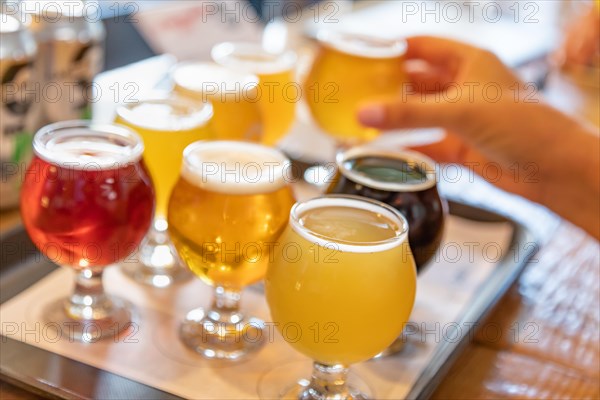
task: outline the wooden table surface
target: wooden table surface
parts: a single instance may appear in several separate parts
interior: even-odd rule
[[[543,246],[521,276],[480,327],[474,339],[454,364],[449,373],[434,393],[433,399],[468,399],[491,398],[535,399],[550,398],[600,398],[600,244],[569,223],[563,222],[547,244]],[[557,77],[551,79],[549,97],[555,96],[569,106],[566,111],[585,116],[598,126],[598,90],[578,89],[570,80]],[[0,386],[0,399],[34,399],[38,397],[1,381]],[[15,224],[19,217],[14,212],[0,214],[0,230]],[[565,102],[561,95],[566,88],[573,101]]]
[[[482,324],[474,340],[455,363],[449,373],[433,395],[433,399],[469,399],[492,398],[533,399],[555,398],[600,399],[600,243],[566,221],[558,229],[527,266],[523,274]],[[571,76],[556,73],[549,77],[545,98],[558,108],[600,127],[600,98],[598,80],[583,85]]]
[[[600,398],[600,244],[572,224],[563,222],[547,244],[543,246],[521,276],[481,326],[474,340],[455,363],[447,376],[433,395],[434,399],[512,398],[516,399],[569,398]],[[600,127],[600,99],[598,81],[584,85],[569,76],[555,73],[549,77],[545,94],[546,99],[560,109]]]

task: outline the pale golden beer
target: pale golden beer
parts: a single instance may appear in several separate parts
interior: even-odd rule
[[[332,340],[314,340],[313,335],[305,335],[289,344],[304,354],[321,363],[329,365],[341,364],[346,365],[366,360],[376,355],[398,337],[411,312],[416,292],[416,268],[408,242],[406,221],[394,210],[384,204],[353,196],[333,197],[309,200],[294,207],[289,226],[281,237],[279,245],[288,251],[277,251],[266,278],[266,293],[273,320],[279,328],[295,322],[306,333],[316,324],[324,329],[330,326]],[[369,340],[365,340],[367,329]]]
[[[210,101],[214,109],[214,115],[210,124],[210,129],[215,139],[220,140],[238,140],[256,142],[261,142],[264,136],[264,127],[258,101],[258,77],[251,74],[239,73],[212,63],[192,62],[183,62],[175,66],[171,74],[175,93],[204,102]]]
[[[407,236],[408,224],[398,211],[382,203],[357,196],[326,196],[295,204],[291,211],[289,224],[279,240],[280,251],[275,252],[274,261],[270,263],[265,281],[265,291],[273,322],[288,343],[298,351],[314,360],[312,380],[301,379],[280,392],[280,398],[313,399],[364,399],[369,397],[346,381],[349,365],[369,359],[382,351],[398,337],[409,318],[416,294],[416,271]],[[286,328],[291,326],[300,334],[292,334]]]
[[[304,83],[303,93],[312,115],[318,125],[341,142],[353,144],[371,140],[379,133],[376,129],[363,127],[356,118],[357,109],[360,103],[371,98],[390,96],[399,96],[407,79],[404,69],[404,55],[406,46],[404,41],[386,40],[356,35],[338,33],[330,31],[321,31],[318,36],[319,48],[311,69]]]
[[[226,42],[215,46],[212,51],[213,60],[221,65],[234,70],[246,72],[257,75],[259,79],[260,94],[258,103],[263,117],[264,131],[262,143],[272,146],[287,134],[295,118],[295,106],[301,95],[300,88],[294,81],[294,69],[297,59],[296,53],[289,51],[275,54],[266,51],[259,44],[251,43],[234,43]]]
[[[211,138],[208,125],[213,113],[211,105],[207,103],[194,102],[183,98],[170,97],[165,99],[148,100],[125,105],[118,108],[115,122],[129,127],[136,131],[144,140],[145,148],[144,161],[149,170],[152,177],[156,193],[156,217],[166,218],[167,205],[168,197],[179,175],[179,171],[182,161],[182,153],[186,146],[198,140]]]

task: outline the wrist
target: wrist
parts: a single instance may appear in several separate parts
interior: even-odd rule
[[[558,214],[584,229],[597,238],[599,235],[598,228],[600,224],[600,139],[597,134],[573,121],[572,126],[562,134],[562,140],[553,142],[546,152],[547,156],[544,161],[544,165],[540,167],[540,184],[539,201]]]

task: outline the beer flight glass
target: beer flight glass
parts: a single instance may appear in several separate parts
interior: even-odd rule
[[[258,103],[258,88],[259,78],[251,74],[237,72],[213,63],[197,62],[182,62],[173,67],[170,75],[173,85],[173,91],[178,95],[187,97],[200,102],[210,102],[213,107],[213,116],[210,122],[210,128],[213,138],[217,140],[238,140],[256,142],[261,142],[263,138],[263,121]]]
[[[112,337],[130,325],[132,311],[127,301],[105,294],[102,282],[102,274],[105,267],[122,260],[135,250],[150,226],[155,201],[152,183],[142,160],[143,142],[133,131],[121,126],[96,124],[88,121],[67,121],[46,126],[36,133],[33,142],[34,156],[26,173],[21,193],[21,213],[24,225],[31,239],[44,255],[57,264],[74,269],[76,274],[74,290],[70,297],[53,302],[43,311],[46,321],[60,326],[61,333],[68,332],[69,338],[89,342],[105,337]]]
[[[408,235],[410,246],[416,262],[417,271],[421,272],[427,262],[433,258],[441,243],[444,227],[446,203],[439,195],[434,161],[420,153],[408,150],[387,151],[363,146],[354,148],[338,153],[336,158],[337,172],[327,190],[328,193],[358,195],[383,202],[395,208],[407,219],[410,229]]]
[[[356,113],[360,103],[371,98],[387,96],[399,96],[408,79],[404,71],[404,56],[406,45],[405,40],[388,40],[348,33],[342,33],[329,30],[321,30],[317,36],[319,47],[311,68],[304,83],[303,93],[314,120],[323,130],[334,137],[339,144],[347,147],[374,139],[379,132],[375,129],[362,126],[356,118]]]
[[[408,320],[414,303],[416,288],[416,271],[408,240],[408,226],[404,217],[395,209],[385,204],[356,196],[329,195],[296,204],[291,211],[288,225],[279,240],[280,247],[291,246],[298,248],[293,260],[282,251],[275,251],[274,262],[270,263],[265,281],[266,296],[273,322],[285,337],[284,327],[293,324],[302,334],[287,342],[298,351],[314,360],[312,379],[302,379],[283,388],[273,388],[281,383],[279,379],[269,379],[270,374],[281,377],[276,371],[267,372],[258,386],[262,398],[331,399],[362,399],[370,396],[347,383],[348,366],[372,358],[397,338]],[[286,373],[294,369],[284,365]]]
[[[294,201],[294,197],[285,177],[289,162],[279,151],[265,146],[244,142],[224,141],[204,142],[200,141],[188,146],[184,152],[181,176],[174,188],[170,198],[168,216],[170,235],[179,254],[191,271],[206,283],[214,287],[213,302],[209,308],[199,308],[188,312],[180,328],[180,337],[185,345],[207,358],[230,360],[236,360],[261,346],[265,335],[262,331],[264,323],[256,318],[244,316],[240,309],[240,297],[243,288],[262,279],[264,275],[277,238],[284,228]]]
[[[163,99],[152,99],[124,105],[118,108],[115,122],[133,129],[143,138],[145,145],[145,162],[152,177],[156,193],[155,219],[136,256],[138,263],[122,263],[123,271],[137,281],[156,287],[165,287],[188,276],[187,271],[181,264],[168,236],[166,220],[168,197],[179,175],[183,151],[187,145],[198,140],[211,138],[209,124],[213,111],[210,103],[193,101],[183,98],[171,96]]]
[[[267,145],[273,146],[286,135],[291,127],[295,117],[295,105],[300,94],[294,79],[294,70],[297,60],[295,52],[289,50],[279,53],[273,53],[266,51],[259,43],[224,42],[213,47],[211,54],[215,62],[229,69],[255,74],[259,79],[259,91],[258,104],[263,118],[264,132],[262,143]]]

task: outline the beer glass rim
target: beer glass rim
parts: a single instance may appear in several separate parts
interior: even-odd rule
[[[358,33],[340,31],[331,29],[322,29],[317,32],[316,37],[318,42],[325,46],[351,56],[372,59],[391,59],[403,56],[406,52],[407,46],[406,41],[402,38],[385,38]],[[359,47],[347,39],[364,42],[377,45]]]
[[[187,91],[198,92],[202,92],[203,87],[202,85],[208,82],[211,83],[217,83],[213,80],[197,79],[189,80],[186,82],[182,82],[183,78],[181,78],[182,71],[186,68],[210,68],[224,72],[231,76],[245,88],[250,85],[253,88],[257,86],[259,81],[258,77],[252,73],[242,72],[236,71],[216,63],[201,61],[182,61],[172,66],[169,74],[174,85],[178,86]]]
[[[207,124],[213,116],[213,107],[211,102],[207,100],[194,100],[172,94],[164,97],[154,97],[143,99],[139,101],[120,105],[116,111],[117,116],[121,118],[128,123],[136,127],[154,131],[167,131],[188,130],[203,127]],[[183,126],[178,129],[174,129],[170,127],[160,126],[150,121],[146,124],[141,124],[126,114],[143,104],[154,104],[181,105],[194,110],[187,115],[198,115],[197,121],[193,124]]]
[[[46,125],[37,131],[33,139],[33,150],[38,157],[52,164],[73,169],[84,169],[92,166],[104,169],[113,169],[140,162],[144,149],[144,145],[140,136],[132,130],[122,125],[105,123],[98,123],[87,120],[69,120]],[[65,158],[63,154],[59,154],[60,158],[54,153],[53,147],[57,144],[63,143],[64,139],[79,138],[93,138],[95,143],[102,142],[128,149],[127,154],[116,154],[109,160],[97,160],[91,159],[86,161],[80,160],[76,161]]]
[[[211,50],[211,58],[218,64],[230,68],[247,71],[256,74],[272,74],[292,70],[297,61],[297,55],[295,51],[287,49],[280,52],[269,52],[259,43],[238,41],[240,42],[224,42],[216,44]],[[259,54],[264,56],[273,57],[275,61],[260,62],[262,61],[242,62],[229,58],[232,54],[245,55],[252,55]],[[251,68],[252,64],[256,68]]]
[[[339,152],[336,156],[336,163],[339,171],[343,175],[354,182],[373,189],[394,192],[415,192],[427,190],[437,185],[437,176],[435,168],[435,162],[430,158],[418,152],[405,149],[391,151],[364,146],[352,148],[348,150]],[[408,162],[423,166],[425,168],[419,168],[425,172],[425,181],[420,183],[413,184],[392,182],[380,182],[346,167],[345,163],[350,160],[362,158],[365,157],[374,157],[389,158],[399,160],[404,160]]]
[[[326,195],[314,198],[302,202],[298,202],[291,208],[289,221],[291,228],[300,235],[306,239],[323,247],[334,245],[336,249],[344,252],[361,253],[371,253],[380,252],[391,249],[399,245],[408,240],[409,225],[405,217],[396,209],[386,204],[379,201],[359,196],[351,195]],[[345,240],[321,234],[313,231],[305,227],[299,220],[306,211],[330,206],[339,206],[381,213],[398,225],[398,231],[396,236],[385,240],[369,242],[360,242]]]
[[[212,141],[200,140],[190,144],[184,149],[181,176],[192,184],[207,190],[233,195],[235,194],[250,195],[271,193],[288,185],[289,181],[286,170],[290,168],[291,162],[280,150],[257,143],[239,141],[223,140]],[[257,161],[248,162],[258,171],[260,168],[260,174],[258,178],[254,176],[246,181],[240,182],[244,177],[235,180],[233,184],[227,183],[223,176],[224,171],[225,178],[233,173],[226,166],[224,170],[209,170],[205,160],[200,156],[192,162],[191,155],[199,150],[209,151],[214,150],[221,151],[225,154],[229,154],[235,148],[242,150],[260,152],[271,156],[277,160],[274,165],[272,161],[262,166]],[[264,174],[263,167],[267,169],[267,175]],[[235,168],[243,168],[236,163]]]

